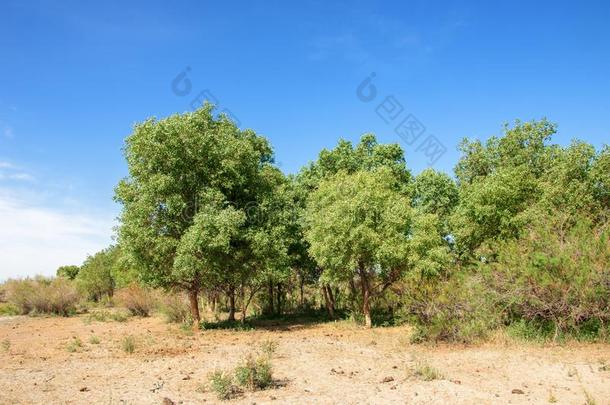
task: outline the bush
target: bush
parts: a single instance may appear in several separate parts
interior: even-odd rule
[[[118,291],[115,296],[116,302],[128,309],[131,314],[137,316],[149,316],[155,305],[155,301],[150,291],[142,287],[136,283],[132,283],[131,285]]]
[[[453,275],[444,279],[412,280],[406,287],[404,301],[407,320],[415,324],[416,330],[411,339],[415,344],[426,341],[442,341],[464,343],[470,343],[484,339],[490,331],[498,326],[500,318],[494,305],[495,298],[486,287],[481,276],[464,273]]]
[[[176,294],[166,294],[162,300],[161,305],[161,310],[165,317],[168,323],[175,323],[186,324],[191,320],[190,313],[188,306],[183,296]]]
[[[250,390],[263,389],[269,386],[272,382],[272,367],[268,357],[261,357],[255,360],[250,354],[242,364],[235,369],[235,377],[239,385]]]
[[[124,352],[131,354],[135,351],[136,344],[135,339],[133,336],[129,335],[129,336],[124,337],[121,342],[121,347]]]
[[[83,347],[82,341],[77,337],[75,337],[67,344],[66,349],[68,352],[72,353],[77,351]]]
[[[47,279],[39,277],[35,279],[10,280],[6,283],[7,299],[18,310],[20,314],[32,314],[36,313],[49,314],[55,314],[63,316],[68,316],[72,314],[76,311],[76,305],[80,297],[70,281],[63,278]]]
[[[594,227],[586,220],[576,221],[573,225],[559,214],[554,220],[547,218],[532,226],[523,238],[499,246],[497,262],[493,263],[490,284],[501,299],[507,321],[514,325],[511,329],[514,334],[527,338],[557,339],[565,335],[586,339],[605,338],[607,331],[604,327],[610,322],[610,269],[610,224]]]
[[[443,374],[435,368],[424,362],[419,361],[416,365],[412,372],[413,376],[424,381],[431,381],[444,378]]]
[[[215,393],[218,399],[222,400],[226,400],[231,398],[236,394],[236,389],[232,381],[230,374],[220,370],[216,370],[208,376],[209,381],[211,390]]]

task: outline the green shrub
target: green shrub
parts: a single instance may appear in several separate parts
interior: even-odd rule
[[[0,316],[7,316],[18,315],[20,312],[17,306],[13,304],[9,303],[0,303]]]
[[[497,246],[497,261],[491,264],[493,270],[490,284],[501,299],[501,308],[505,308],[505,316],[508,322],[514,324],[510,330],[512,334],[526,338],[557,339],[568,335],[581,339],[590,340],[607,337],[607,330],[604,326],[610,324],[610,266],[610,223],[595,227],[587,220],[582,219],[572,223],[558,213],[555,219],[544,218],[538,223],[531,226],[525,236],[517,240]]]
[[[95,335],[92,335],[89,339],[89,343],[97,345],[98,344],[100,344],[100,338]]]
[[[231,399],[237,392],[232,380],[231,375],[221,370],[217,370],[209,374],[208,378],[211,390],[215,393],[218,399],[223,400]]]
[[[463,343],[470,343],[484,339],[490,332],[498,326],[500,319],[494,304],[494,297],[483,283],[483,279],[480,275],[462,274],[455,274],[444,279],[411,280],[405,288],[404,309],[406,319],[415,325],[415,331],[411,338],[412,343],[418,343],[428,341],[443,341]]]
[[[249,355],[243,363],[235,369],[235,377],[237,382],[240,386],[250,390],[263,389],[269,386],[272,382],[272,367],[269,359],[265,357],[261,357],[255,360],[252,355]]]
[[[154,298],[149,290],[142,287],[136,283],[129,284],[129,286],[118,291],[115,296],[116,302],[127,309],[132,315],[145,317],[149,316],[155,305],[155,301]]]
[[[34,279],[10,280],[6,282],[7,300],[17,309],[20,314],[33,314],[37,313],[46,314],[55,314],[63,316],[68,316],[76,312],[76,305],[80,297],[70,281],[63,278],[46,279],[42,277],[38,277]]]

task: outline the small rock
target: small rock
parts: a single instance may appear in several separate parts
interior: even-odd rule
[[[388,376],[383,378],[382,383],[386,383],[394,381],[394,378],[390,376]]]
[[[168,397],[164,397],[162,401],[162,405],[176,405],[176,403],[169,398]]]
[[[90,391],[88,387],[83,387],[78,390],[81,392],[86,392]]]
[[[520,389],[514,389],[510,392],[513,394],[525,394],[523,393],[525,392]]]

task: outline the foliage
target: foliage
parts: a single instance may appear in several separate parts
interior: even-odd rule
[[[562,333],[570,332],[576,334],[584,328],[593,328],[603,334],[602,325],[607,325],[610,320],[610,269],[608,265],[610,258],[610,222],[595,226],[587,219],[580,219],[573,226],[566,220],[566,216],[558,213],[549,217],[543,217],[529,227],[527,233],[520,239],[505,243],[498,247],[498,261],[491,264],[493,269],[491,282],[492,288],[497,291],[507,312],[509,320],[522,320],[532,325],[552,330],[555,339]]]
[[[80,267],[75,265],[65,265],[67,266],[62,266],[57,269],[56,274],[59,277],[64,277],[70,280],[74,280],[78,274],[80,270]]]
[[[237,382],[240,386],[253,391],[257,389],[264,389],[272,383],[272,366],[268,357],[260,357],[256,359],[251,355],[248,355],[243,363],[235,368],[235,377]]]
[[[145,317],[149,316],[155,305],[155,300],[151,292],[147,289],[135,283],[133,283],[126,287],[120,290],[116,294],[116,301],[128,310],[132,315]]]
[[[236,392],[236,388],[233,384],[233,380],[230,374],[220,370],[216,370],[209,375],[208,378],[210,385],[211,390],[215,393],[218,399],[222,400],[226,400],[230,399],[234,396]]]
[[[77,275],[75,280],[79,291],[93,301],[99,301],[104,297],[112,297],[115,287],[115,282],[112,273],[112,269],[116,262],[118,251],[114,246],[94,254],[86,259]]]
[[[54,314],[64,316],[68,316],[75,313],[77,304],[80,298],[77,292],[70,282],[63,278],[47,279],[39,277],[35,279],[11,280],[7,281],[5,285],[7,292],[7,300],[11,304],[18,310],[20,314]]]

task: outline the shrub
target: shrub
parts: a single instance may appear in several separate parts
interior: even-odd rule
[[[236,389],[232,381],[230,374],[220,370],[216,370],[209,375],[208,378],[210,385],[211,390],[215,393],[218,399],[222,400],[226,400],[231,398],[236,394]]]
[[[72,353],[77,351],[81,348],[83,347],[82,341],[77,337],[75,337],[67,344],[66,349],[67,351]]]
[[[255,360],[250,354],[242,364],[235,369],[235,377],[239,385],[250,390],[263,389],[269,386],[272,382],[272,367],[269,359],[265,357],[261,357]]]
[[[165,317],[168,323],[179,323],[184,324],[190,322],[190,313],[189,308],[183,296],[176,294],[166,294],[161,303],[161,310]]]
[[[0,303],[0,316],[5,316],[18,315],[20,312],[18,308],[14,305],[10,303]]]
[[[38,313],[55,314],[65,316],[72,314],[76,311],[76,305],[79,299],[79,295],[70,282],[63,278],[47,279],[40,277],[35,279],[9,280],[6,284],[8,301],[18,309],[19,313],[24,314]]]
[[[135,339],[133,336],[129,335],[130,336],[125,336],[121,341],[121,347],[124,352],[131,354],[135,351],[136,345]]]
[[[525,236],[517,240],[499,246],[497,261],[491,265],[493,269],[490,285],[498,293],[507,321],[515,324],[512,331],[526,338],[538,337],[557,339],[566,334],[585,339],[603,338],[607,331],[604,327],[610,322],[610,269],[610,222],[594,228],[588,220],[582,219],[572,223],[558,213],[555,219],[546,218],[531,226]]]
[[[494,304],[494,296],[488,291],[480,275],[462,274],[455,274],[443,279],[413,280],[406,286],[404,300],[407,320],[415,324],[416,329],[411,339],[414,344],[426,341],[443,341],[463,343],[471,343],[485,338],[489,332],[498,326],[500,319]]]
[[[142,287],[136,283],[132,283],[127,287],[118,291],[115,297],[118,303],[128,309],[131,314],[135,316],[149,316],[155,305],[154,299],[150,291]]]
[[[89,343],[97,345],[98,344],[100,344],[100,339],[96,335],[92,335],[89,339]]]

